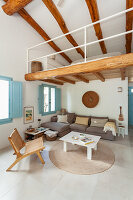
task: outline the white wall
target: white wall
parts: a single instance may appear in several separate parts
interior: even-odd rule
[[[125,120],[124,122],[126,126],[126,134],[128,134],[128,79],[124,80],[126,81],[122,81],[119,79],[109,79],[111,80],[107,80],[104,82],[99,81],[99,80],[88,83],[79,82],[74,85],[69,84],[65,84],[63,87],[62,98],[62,107],[67,109],[70,112],[74,112],[78,114],[84,115],[101,116],[108,116],[109,118],[116,119],[117,121],[119,114],[119,106],[122,106],[124,118]],[[94,91],[98,93],[100,98],[98,105],[94,108],[89,108],[85,107],[82,103],[82,98],[83,94],[88,91]],[[123,88],[123,92],[121,93],[117,92],[117,91],[118,86]]]
[[[22,136],[24,135],[24,132],[29,125],[36,126],[38,125],[37,121],[38,117],[40,118],[39,114],[38,113],[38,105],[37,101],[38,95],[38,82],[27,82],[24,80],[24,76],[26,71],[26,49],[31,46],[39,43],[43,41],[35,31],[20,17],[16,14],[12,16],[8,16],[2,11],[1,7],[4,2],[2,0],[0,3],[0,23],[1,27],[0,32],[0,75],[11,77],[12,77],[14,81],[22,81],[23,83],[23,106],[34,106],[35,116],[35,121],[33,124],[29,124],[25,125],[23,122],[23,118],[18,119],[14,119],[13,122],[8,124],[0,125],[0,149],[5,147],[9,145],[8,138],[14,128],[17,128]],[[46,116],[48,117],[42,117],[42,121],[48,121],[50,117],[51,116]]]

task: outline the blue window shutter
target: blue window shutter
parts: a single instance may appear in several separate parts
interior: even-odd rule
[[[39,85],[38,99],[39,113],[39,114],[43,114],[43,110],[45,109],[43,109],[44,101],[44,86],[43,85]]]
[[[22,82],[11,81],[10,97],[10,102],[11,100],[10,106],[11,104],[10,113],[11,118],[18,118],[22,117]]]
[[[61,89],[60,88],[56,88],[56,111],[62,110],[61,109]]]

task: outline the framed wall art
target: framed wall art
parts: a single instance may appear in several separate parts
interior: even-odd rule
[[[32,106],[28,106],[30,107],[24,107],[24,123],[26,124],[35,122],[34,121],[34,107]]]

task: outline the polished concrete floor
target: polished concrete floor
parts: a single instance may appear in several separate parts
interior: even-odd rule
[[[113,166],[108,170],[102,173],[93,175],[77,175],[68,173],[57,168],[53,165],[49,159],[48,152],[51,146],[55,142],[45,142],[46,147],[44,159],[46,163],[43,167],[36,155],[26,158],[14,167],[12,172],[7,172],[5,171],[14,160],[13,151],[8,148],[0,151],[0,200],[65,200],[128,200],[133,200],[133,131],[131,128],[129,131],[130,134],[123,139],[120,136],[115,142],[107,141],[103,141],[111,148],[115,155],[115,162]]]

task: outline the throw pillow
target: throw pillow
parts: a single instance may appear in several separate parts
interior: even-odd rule
[[[75,113],[67,113],[67,122],[71,124],[74,123],[75,119]]]
[[[52,118],[51,116],[51,122],[57,122],[57,116],[53,116]]]
[[[88,122],[89,118],[85,117],[76,117],[76,119],[75,123],[78,124],[84,125],[88,125]]]
[[[103,119],[95,118],[91,118],[91,125],[89,126],[94,127],[105,127],[103,126],[107,123],[108,119]]]
[[[57,115],[57,120],[58,118],[57,122],[65,123],[69,123],[67,121],[67,115]]]

